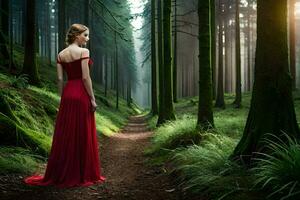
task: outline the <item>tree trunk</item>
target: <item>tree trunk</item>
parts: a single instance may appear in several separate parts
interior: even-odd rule
[[[239,8],[240,4],[240,0],[236,0],[236,11],[235,15],[236,19],[235,18],[236,24],[236,39],[235,43],[236,57],[236,89],[235,93],[236,93],[234,102],[233,103],[237,109],[241,107],[242,96],[241,85],[241,60],[240,41],[240,22],[239,15],[240,13]]]
[[[108,79],[108,53],[106,53],[105,58],[105,86],[104,84],[105,88],[104,93],[105,97],[107,97],[107,93]]]
[[[46,18],[46,22],[47,26],[46,25],[47,35],[47,60],[50,66],[51,62],[51,53],[52,55],[51,40],[52,34],[51,29],[52,31],[51,27],[51,23],[50,12],[49,3],[51,2],[47,1],[45,2],[47,2],[46,6],[45,10],[46,8],[46,14],[47,14]]]
[[[128,81],[127,86],[127,106],[130,107],[131,102],[132,104],[131,97],[131,73],[129,73]]]
[[[90,18],[89,20],[89,15],[90,11],[89,13],[90,0],[85,0],[84,2],[83,0],[84,8],[84,17],[83,15],[84,19],[84,22],[87,27],[89,27],[90,23],[89,22]],[[87,43],[86,47],[89,48],[90,48],[90,45],[92,44],[88,43]]]
[[[156,10],[155,1],[157,0],[151,0],[151,103],[152,115],[156,115],[158,114],[157,95],[157,79],[156,52],[156,38],[155,19],[155,8]]]
[[[173,100],[176,104],[178,102],[177,99],[177,5],[177,0],[174,0],[174,24],[175,22],[174,29],[174,41],[173,58],[174,58],[173,63],[173,75],[172,73],[173,79]]]
[[[215,107],[225,108],[224,94],[223,77],[223,16],[222,5],[221,0],[219,0],[219,14],[218,18],[219,24],[219,36],[218,40],[219,46],[219,55],[218,61],[219,59],[218,68],[218,80],[217,95],[215,103]]]
[[[0,1],[0,10],[1,10],[0,14],[0,18],[1,22],[0,23],[1,27],[0,28],[0,53],[3,58],[3,60],[7,60],[4,64],[9,70],[10,73],[15,74],[16,74],[16,67],[13,61],[13,57],[8,48],[9,44],[9,38],[13,39],[12,38],[12,32],[10,35],[9,31],[10,19],[11,19],[10,15],[12,14],[12,9],[10,9],[9,1]],[[12,42],[11,40],[10,49],[12,52]]]
[[[65,39],[66,31],[68,31],[64,29],[66,29],[66,15],[65,4],[66,4],[65,0],[58,0],[58,39],[59,43],[58,47],[60,52],[65,46]]]
[[[119,84],[118,69],[118,48],[117,39],[116,30],[114,33],[115,50],[116,59],[115,60],[115,66],[116,70],[115,72],[116,90],[116,109],[120,108],[119,107]]]
[[[162,4],[163,4],[162,0],[158,0],[157,3],[157,11],[158,33],[158,59],[159,67],[158,65],[159,73],[159,94],[158,92],[159,98],[159,104],[158,109],[159,107],[159,113],[158,113],[161,118],[163,118],[165,117],[161,115],[164,115],[165,111],[164,112],[165,107],[162,105],[164,105],[163,84],[164,75],[163,70],[163,61],[164,63],[163,56],[164,53],[163,48],[163,40],[162,21]],[[158,123],[157,126],[159,125]]]
[[[249,2],[247,9],[247,30],[246,28],[247,34],[246,32],[247,38],[247,68],[248,66],[247,75],[247,91],[250,91],[251,89],[251,71],[252,73],[251,67],[252,69],[251,60],[251,36],[250,32],[251,28],[250,18],[251,20],[250,9],[250,4]]]
[[[216,97],[216,79],[215,75],[216,65],[216,0],[210,0],[210,4],[211,20],[211,57],[212,75],[212,83],[213,99],[217,98]]]
[[[289,45],[290,51],[290,69],[293,80],[292,83],[292,89],[294,90],[296,87],[296,44],[295,33],[296,35],[295,28],[295,0],[289,0],[289,41],[290,47]]]
[[[265,139],[275,140],[269,133],[277,136],[286,141],[283,132],[295,138],[299,139],[299,128],[296,119],[292,94],[292,79],[289,70],[287,34],[287,0],[257,0],[257,42],[255,66],[255,75],[250,109],[243,135],[240,141],[232,154],[231,158],[241,160],[245,163],[250,164],[251,158],[258,155],[253,152],[267,152]]]
[[[225,85],[224,84],[225,92],[232,92],[230,91],[231,81],[231,74],[232,76],[231,66],[229,63],[230,60],[229,59],[231,55],[230,46],[231,39],[230,34],[231,27],[229,27],[230,11],[231,1],[226,1],[224,4],[224,11],[223,15],[224,21],[223,20],[224,26],[224,32],[225,38],[224,51],[225,59],[224,68],[225,66],[224,73],[225,73],[223,77],[225,80],[224,79]]]
[[[13,31],[13,11],[12,6],[13,2],[11,0],[9,7],[9,12],[11,17],[9,17],[10,19],[10,24],[9,43],[10,50],[9,57],[9,72],[12,74],[17,74],[17,69],[14,63],[13,56],[14,58],[13,53],[13,34],[14,36]],[[17,36],[17,33],[16,34]]]
[[[174,114],[173,103],[172,81],[172,59],[171,54],[172,50],[171,39],[171,0],[165,0],[163,4],[163,22],[164,54],[164,63],[162,67],[163,68],[162,70],[163,74],[162,79],[160,82],[163,86],[163,90],[159,93],[164,95],[163,96],[163,100],[164,98],[163,104],[160,104],[160,108],[164,108],[159,110],[158,125],[160,125],[164,123],[169,120],[174,120],[176,119]]]
[[[110,88],[113,89],[114,89],[114,80],[115,82],[114,73],[114,64],[113,59],[114,61],[115,54],[111,55],[111,60],[110,64],[111,62],[110,67],[111,65],[110,72],[111,72],[110,75]]]
[[[25,19],[27,14],[26,13],[26,9],[27,11],[26,6],[26,1],[24,0],[22,2],[23,13],[22,11],[22,44],[23,48],[25,46],[25,42],[26,28],[26,19]]]
[[[212,105],[212,86],[211,63],[211,47],[210,12],[210,0],[198,0],[198,9],[199,31],[199,63],[199,94],[198,113],[197,128],[198,130],[203,129],[207,130],[214,127]]]
[[[0,1],[1,7],[1,13],[0,11],[1,17],[1,24],[0,22],[1,27],[0,38],[0,42],[1,48],[0,48],[2,56],[6,59],[9,59],[9,51],[7,46],[8,42],[9,30],[9,1]],[[8,62],[7,65],[8,67]]]
[[[23,68],[21,73],[28,74],[29,76],[29,83],[32,84],[36,85],[40,85],[40,79],[38,73],[38,69],[36,63],[36,41],[35,36],[36,38],[36,33],[35,10],[36,0],[26,0],[27,6],[26,4],[27,9],[26,24],[26,31],[25,48],[25,52],[24,59]]]

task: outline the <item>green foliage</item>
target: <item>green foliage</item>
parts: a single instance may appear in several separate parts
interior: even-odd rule
[[[266,198],[272,199],[280,197],[280,199],[300,199],[300,187],[299,183],[300,177],[300,146],[297,140],[293,139],[286,134],[284,134],[288,142],[284,141],[278,137],[269,133],[270,138],[264,140],[268,143],[267,147],[271,153],[269,154],[263,153],[259,153],[261,156],[261,158],[256,158],[258,165],[253,170],[257,177],[255,184],[261,188],[266,188],[272,190]]]
[[[37,168],[38,164],[43,158],[43,157],[32,154],[29,150],[19,147],[8,147],[0,146],[0,174],[17,173],[32,173]]]
[[[174,164],[174,170],[179,174],[178,178],[182,186],[184,191],[190,192],[196,194],[209,195],[216,198],[221,197],[225,193],[241,189],[242,182],[237,186],[236,182],[240,182],[237,177],[241,176],[245,176],[245,170],[233,162],[228,159],[229,156],[232,152],[237,142],[229,137],[225,136],[208,133],[204,135],[206,139],[199,145],[193,145],[188,148],[178,148],[172,157]],[[221,193],[213,193],[217,191]]]
[[[158,115],[154,115],[156,116],[152,116],[152,117],[148,119],[147,127],[151,130],[155,130],[156,128],[157,121],[158,119]]]
[[[21,126],[9,118],[5,115],[1,113],[0,114],[0,133],[1,145],[4,145],[25,147],[40,155],[47,156],[50,150],[51,142],[50,137],[44,134],[34,131],[30,129],[27,129]]]
[[[13,87],[21,89],[27,88],[29,86],[28,79],[29,79],[27,74],[22,74],[18,76],[13,76],[10,80],[10,85]]]
[[[183,115],[181,119],[179,120],[173,121],[169,121],[155,130],[153,137],[152,138],[151,137],[153,145],[149,148],[144,151],[148,154],[152,154],[153,153],[162,155],[169,152],[168,150],[171,150],[181,146],[187,147],[187,146],[200,143],[201,138],[201,134],[195,129],[196,125],[196,118],[190,115]]]
[[[5,95],[6,99],[10,106],[14,114],[20,121],[20,125],[24,127],[50,136],[53,131],[53,125],[54,119],[56,112],[56,108],[58,104],[58,99],[56,101],[42,92],[42,89],[38,89],[34,86],[30,86],[26,89],[21,89],[23,90],[8,88],[2,90]]]
[[[96,126],[97,130],[103,134],[108,136],[111,135],[120,130],[120,127],[124,126],[126,124],[127,120],[121,117],[119,112],[110,111],[101,107],[99,108],[100,112],[96,112]]]
[[[177,174],[173,176],[178,178],[178,186],[182,188],[187,195],[192,194],[210,199],[245,200],[259,200],[264,198],[264,194],[260,190],[252,189],[253,183],[255,177],[252,171],[247,170],[228,159],[229,155],[233,152],[235,146],[239,140],[244,127],[249,107],[251,93],[243,93],[243,104],[242,108],[238,109],[229,104],[234,100],[234,95],[229,94],[225,94],[225,101],[228,105],[225,110],[214,108],[214,117],[216,128],[210,132],[201,132],[199,142],[191,145],[180,145],[180,143],[172,143],[172,141],[178,141],[185,140],[187,135],[192,132],[196,125],[198,97],[180,98],[175,106],[178,119],[172,123],[167,123],[163,126],[156,129],[157,116],[153,116],[149,121],[149,127],[153,128],[155,132],[152,140],[152,144],[146,151],[150,156],[150,164],[170,164],[172,173]],[[170,147],[169,144],[175,144]]]

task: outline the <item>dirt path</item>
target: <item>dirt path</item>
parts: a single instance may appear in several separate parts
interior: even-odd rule
[[[107,179],[105,183],[81,188],[59,189],[52,187],[43,187],[39,186],[33,187],[22,184],[22,176],[12,175],[0,177],[0,200],[5,199],[20,199],[25,200],[29,199],[34,200],[34,199],[43,200],[57,199],[61,200],[66,199],[74,200],[101,199],[124,200],[171,200],[180,199],[177,190],[173,190],[175,186],[172,184],[172,180],[165,174],[161,168],[157,167],[150,167],[145,164],[146,159],[143,155],[144,148],[149,145],[150,137],[153,133],[146,129],[145,118],[140,116],[133,116],[129,118],[129,122],[125,128],[119,133],[111,137],[99,137],[100,150],[99,154],[100,158],[102,173]]]

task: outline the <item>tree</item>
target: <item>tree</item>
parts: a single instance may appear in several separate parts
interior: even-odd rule
[[[240,0],[235,0],[236,2],[236,11],[235,16],[236,26],[236,40],[235,44],[236,56],[236,80],[235,78],[236,84],[236,92],[235,99],[233,103],[237,109],[241,107],[242,96],[241,85],[241,64],[240,39],[240,22],[239,18],[240,10],[239,8],[240,4]]]
[[[173,75],[172,73],[173,79],[173,99],[174,103],[176,103],[178,102],[177,97],[177,46],[178,40],[177,23],[177,9],[178,3],[177,5],[177,0],[174,0],[174,33],[174,41],[173,58]]]
[[[153,116],[158,114],[157,95],[157,78],[156,73],[157,75],[156,56],[156,38],[155,19],[155,1],[157,0],[151,0],[151,95],[151,107]]]
[[[6,58],[9,58],[9,52],[7,47],[9,30],[9,1],[0,1],[1,15],[1,23],[0,31],[1,29],[0,36],[0,42],[1,48],[0,48],[2,56]]]
[[[162,101],[159,104],[159,115],[157,125],[158,125],[162,124],[168,120],[175,120],[175,116],[173,107],[173,103],[172,80],[172,58],[171,54],[172,50],[171,41],[171,0],[165,0],[163,3],[163,39],[164,57],[164,61],[162,66],[159,66],[162,68],[161,72],[164,73],[160,75],[160,81],[159,81],[162,86],[160,92],[159,91],[160,95]]]
[[[10,68],[9,69],[10,73],[15,74],[16,70],[16,67],[13,61],[13,56],[11,55],[12,49],[12,32],[11,30],[9,34],[9,28],[10,18],[12,21],[12,15],[11,17],[12,12],[12,8],[11,10],[10,7],[12,3],[8,1],[0,1],[0,21],[1,19],[0,26],[0,53],[3,58],[8,61],[5,65]],[[8,48],[9,42],[9,35],[10,37],[10,53]]]
[[[290,43],[289,49],[290,47],[290,69],[293,79],[292,84],[292,88],[295,89],[296,87],[296,40],[295,35],[296,37],[295,26],[295,0],[289,0],[289,34],[290,38],[289,39]]]
[[[243,135],[231,156],[232,159],[241,160],[249,165],[254,152],[267,152],[265,145],[264,138],[272,139],[269,133],[273,134],[283,139],[283,132],[292,137],[299,139],[299,128],[296,119],[292,94],[292,78],[289,71],[287,29],[287,0],[257,0],[257,41],[255,67],[255,73],[253,89],[250,109],[248,115],[246,124]]]
[[[221,0],[219,0],[219,11],[218,16],[219,30],[218,41],[219,55],[218,62],[219,60],[218,67],[218,79],[217,90],[217,94],[215,103],[215,107],[219,107],[224,109],[225,107],[223,81],[223,20],[223,10]]]
[[[90,0],[85,0],[87,1],[83,1],[84,13],[84,17],[83,15],[84,19],[84,23],[88,28],[90,25],[90,19],[89,14],[90,16],[90,10],[89,8],[90,4]],[[92,43],[87,43],[87,46],[86,47],[90,49],[90,44]]]
[[[214,126],[213,118],[212,105],[212,86],[211,63],[211,33],[210,24],[211,20],[210,9],[210,0],[198,0],[198,8],[199,30],[199,88],[199,95],[198,112],[197,129],[208,129]]]
[[[211,17],[211,57],[212,75],[212,81],[213,99],[217,98],[216,97],[216,87],[215,83],[216,83],[215,77],[216,63],[216,0],[212,0],[210,1]]]
[[[58,31],[59,51],[63,50],[65,46],[65,42],[66,26],[66,11],[65,4],[66,4],[65,0],[58,0]]]
[[[36,34],[36,30],[35,13],[35,9],[36,1],[34,0],[26,0],[26,10],[27,8],[26,14],[27,12],[26,19],[26,29],[25,48],[25,52],[24,59],[23,68],[21,73],[28,74],[29,76],[29,83],[32,84],[39,85],[40,83],[40,79],[38,74],[38,70],[36,62],[36,38],[35,40]]]
[[[164,87],[163,86],[163,82],[162,82],[164,78],[163,67],[163,61],[164,63],[163,57],[164,53],[163,48],[163,42],[162,17],[162,6],[163,2],[160,0],[158,0],[157,3],[157,23],[158,41],[158,57],[159,81],[159,111],[158,115],[163,115],[165,111],[164,110],[164,100],[163,91]],[[157,125],[159,125],[158,123]]]
[[[116,109],[119,109],[119,70],[118,55],[118,50],[117,35],[116,31],[114,32],[114,36],[115,52],[115,71],[116,71],[115,75],[116,91]]]

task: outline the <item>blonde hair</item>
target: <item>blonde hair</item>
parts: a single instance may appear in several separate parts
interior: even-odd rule
[[[76,36],[77,36],[84,32],[84,31],[88,30],[88,27],[82,24],[72,24],[68,30],[65,38],[65,43],[67,46],[71,44],[76,40]]]

